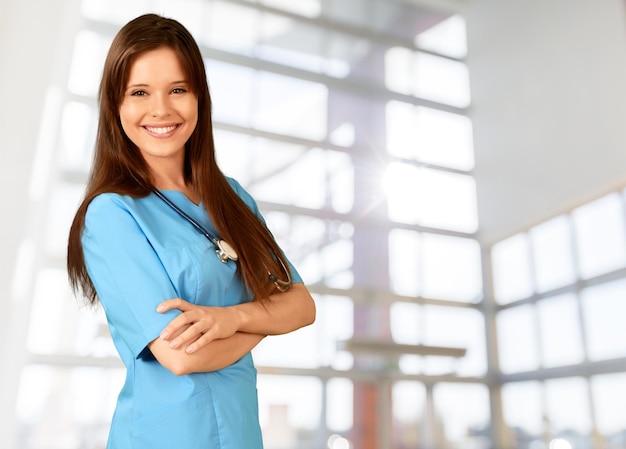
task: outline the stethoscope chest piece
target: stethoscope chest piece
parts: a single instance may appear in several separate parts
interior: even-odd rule
[[[227,242],[223,240],[216,241],[216,253],[219,259],[222,263],[226,263],[230,260],[236,261],[238,260],[238,256],[235,250]]]

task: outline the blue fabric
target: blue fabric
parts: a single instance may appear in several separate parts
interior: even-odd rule
[[[180,311],[158,314],[155,307],[164,300],[179,297],[196,304],[215,306],[228,306],[250,301],[233,262],[221,263],[215,254],[215,249],[209,241],[154,194],[142,199],[107,193],[98,196],[89,204],[82,239],[86,266],[105,311],[113,340],[127,371],[126,381],[119,395],[107,445],[107,449],[262,449],[262,442],[258,416],[256,373],[251,354],[246,355],[234,364],[219,371],[177,376],[159,364],[147,346]],[[202,205],[196,206],[179,191],[163,191],[165,195],[212,233],[218,234]],[[255,201],[236,181],[229,179],[230,184],[243,200],[260,216]],[[291,264],[294,282],[303,282]]]

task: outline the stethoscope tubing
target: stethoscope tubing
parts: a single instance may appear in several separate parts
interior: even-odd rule
[[[208,239],[216,246],[218,247],[219,239],[209,232],[201,225],[194,219],[186,213],[164,195],[161,191],[155,189],[154,192],[157,197],[158,197],[182,217],[192,224],[196,230],[202,234]]]
[[[212,242],[216,248],[216,252],[221,262],[227,263],[229,259],[236,262],[239,259],[236,253],[229,254],[222,245],[222,243],[229,247],[224,241],[219,239],[208,231],[199,223],[181,209],[161,192],[155,188],[153,191],[155,195],[168,205],[172,209],[188,222],[199,232]],[[269,278],[281,292],[289,290],[292,282],[289,271],[280,260],[283,269],[287,275],[287,282],[279,279],[268,271]]]

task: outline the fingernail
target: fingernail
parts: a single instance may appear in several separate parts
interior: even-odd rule
[[[191,353],[195,351],[195,346],[191,345],[187,347],[186,350],[187,353]]]
[[[162,312],[166,309],[165,308],[163,305],[159,305],[159,307],[158,305],[156,309],[157,311],[158,312]]]
[[[160,335],[161,338],[163,339],[167,339],[167,338],[169,335],[170,334],[166,331],[162,331]]]
[[[171,342],[169,346],[172,348],[177,348],[179,345],[179,341],[177,340],[175,340]]]

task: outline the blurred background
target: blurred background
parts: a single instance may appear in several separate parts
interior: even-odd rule
[[[85,308],[69,291],[64,267],[68,226],[83,192],[90,165],[97,118],[96,92],[106,51],[119,27],[142,12],[158,12],[183,22],[201,44],[213,97],[218,159],[225,173],[236,178],[255,196],[275,235],[314,293],[318,309],[317,323],[290,335],[268,338],[253,352],[259,371],[259,402],[266,449],[505,449],[626,449],[626,19],[623,0],[0,0],[0,186],[3,192],[0,225],[0,446],[9,449],[103,449],[115,401],[124,377],[101,311]]]

